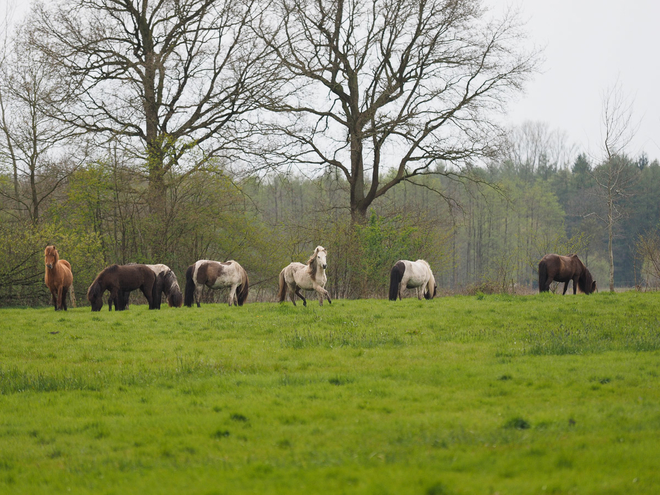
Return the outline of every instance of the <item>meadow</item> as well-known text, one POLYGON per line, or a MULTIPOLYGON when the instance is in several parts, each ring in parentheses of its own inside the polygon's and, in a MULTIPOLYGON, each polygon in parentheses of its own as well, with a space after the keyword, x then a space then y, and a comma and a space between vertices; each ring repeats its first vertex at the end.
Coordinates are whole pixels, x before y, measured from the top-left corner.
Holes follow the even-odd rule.
POLYGON ((485 295, 437 298, 431 301, 339 300, 321 307, 312 299, 307 307, 260 302, 233 309, 222 304, 154 311, 134 305, 128 311, 92 313, 89 307, 54 313, 53 308, 0 309, 0 493, 195 493, 212 494, 347 493, 374 494, 505 494, 556 493, 602 494, 657 493, 660 489, 660 321, 660 294, 627 292, 562 297, 551 293, 531 296, 485 295))

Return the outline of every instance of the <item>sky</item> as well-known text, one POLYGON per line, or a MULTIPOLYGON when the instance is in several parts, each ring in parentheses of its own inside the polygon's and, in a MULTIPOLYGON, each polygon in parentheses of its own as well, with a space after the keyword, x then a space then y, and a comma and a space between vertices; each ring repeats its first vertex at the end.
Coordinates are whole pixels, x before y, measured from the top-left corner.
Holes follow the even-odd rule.
POLYGON ((510 105, 506 120, 514 126, 526 121, 545 122, 553 129, 565 132, 569 142, 575 145, 578 152, 584 152, 594 159, 602 159, 602 121, 604 96, 608 90, 618 85, 624 98, 631 102, 634 137, 626 151, 629 156, 636 157, 644 151, 651 160, 660 158, 660 38, 657 33, 660 20, 660 0, 484 0, 485 5, 499 13, 509 5, 518 9, 525 24, 530 46, 540 46, 543 50, 541 69, 526 86, 525 93, 510 105))
MULTIPOLYGON (((635 124, 634 138, 626 150, 628 156, 637 157, 644 151, 651 160, 660 158, 660 37, 657 33, 660 20, 660 0, 481 0, 495 14, 511 7, 518 9, 529 37, 528 45, 542 48, 542 62, 539 71, 526 85, 524 94, 512 101, 504 121, 510 125, 519 125, 527 121, 546 123, 552 131, 564 132, 568 141, 577 151, 586 153, 594 160, 602 159, 602 122, 604 95, 617 84, 623 96, 632 102, 632 120, 635 124)), ((3 17, 8 7, 14 7, 14 20, 20 19, 27 11, 30 1, 0 0, 0 13, 3 17)))

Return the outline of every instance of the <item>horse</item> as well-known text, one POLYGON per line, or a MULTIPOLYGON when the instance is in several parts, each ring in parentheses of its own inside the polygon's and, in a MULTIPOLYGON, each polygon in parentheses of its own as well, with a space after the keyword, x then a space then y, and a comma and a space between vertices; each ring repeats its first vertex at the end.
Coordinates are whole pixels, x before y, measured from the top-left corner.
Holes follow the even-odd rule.
POLYGON ((55 246, 50 245, 45 248, 44 254, 45 260, 45 283, 51 292, 52 300, 55 310, 67 310, 66 295, 70 288, 72 301, 75 308, 75 298, 73 288, 73 277, 70 262, 59 258, 59 254, 55 246))
POLYGON ((422 292, 426 300, 432 299, 437 293, 437 286, 431 269, 429 265, 425 260, 420 259, 415 261, 403 260, 397 261, 390 271, 389 301, 396 301, 397 297, 402 300, 402 293, 404 288, 410 289, 415 288, 420 301, 422 292))
POLYGON ((280 302, 284 302, 286 298, 288 288, 290 292, 290 298, 295 307, 295 295, 298 295, 303 301, 303 306, 306 306, 307 301, 300 291, 301 288, 307 290, 314 290, 318 293, 320 306, 323 306, 323 298, 326 297, 329 303, 332 303, 328 292, 324 287, 327 280, 325 270, 327 267, 327 250, 321 246, 317 246, 306 264, 298 262, 292 262, 281 271, 279 275, 279 289, 278 296, 280 302))
POLYGON ((154 287, 156 283, 156 275, 150 268, 143 264, 119 265, 113 264, 100 272, 88 289, 87 297, 91 304, 93 311, 100 311, 103 305, 103 295, 106 290, 110 291, 110 296, 108 302, 110 312, 114 303, 116 312, 126 308, 124 293, 140 289, 148 301, 149 309, 155 309, 154 300, 154 287))
POLYGON ((547 292, 552 281, 564 282, 563 296, 566 293, 569 281, 573 280, 573 293, 575 296, 578 286, 580 291, 586 294, 593 293, 596 289, 596 281, 594 281, 589 271, 576 254, 572 254, 565 256, 554 254, 546 254, 540 261, 538 266, 539 280, 539 292, 547 292))
MULTIPOLYGON (((160 309, 161 304, 162 294, 165 294, 169 307, 181 307, 183 302, 183 296, 175 274, 167 265, 161 264, 147 264, 146 266, 150 268, 156 276, 156 280, 153 291, 153 299, 154 309, 160 309)), ((129 303, 130 291, 125 291, 123 295, 124 308, 128 308, 129 303)))
POLYGON ((249 287, 249 279, 246 271, 238 262, 231 260, 225 262, 221 262, 209 260, 199 260, 188 267, 186 271, 186 282, 184 300, 184 306, 191 307, 194 299, 198 307, 200 307, 200 298, 202 289, 205 285, 212 289, 217 289, 226 287, 230 287, 228 302, 229 306, 235 305, 242 306, 248 297, 249 287))

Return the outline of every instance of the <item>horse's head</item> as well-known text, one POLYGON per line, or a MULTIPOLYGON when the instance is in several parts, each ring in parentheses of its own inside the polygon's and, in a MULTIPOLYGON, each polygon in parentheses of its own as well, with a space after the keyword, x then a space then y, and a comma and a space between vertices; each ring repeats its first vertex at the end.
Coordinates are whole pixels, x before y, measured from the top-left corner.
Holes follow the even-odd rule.
POLYGON ((327 267, 327 253, 326 249, 321 246, 317 246, 316 250, 315 251, 316 259, 319 265, 320 266, 325 270, 327 267))
POLYGON ((87 298, 91 305, 92 311, 100 311, 103 305, 103 291, 99 282, 96 279, 88 289, 87 298))
POLYGON ((318 266, 325 270, 327 267, 327 250, 320 245, 316 247, 314 252, 310 258, 307 263, 309 265, 311 273, 315 273, 318 266))
POLYGON ((183 296, 180 289, 178 282, 174 274, 170 269, 165 277, 165 284, 166 288, 168 305, 171 307, 181 307, 183 302, 183 296))
POLYGON ((59 259, 59 255, 54 245, 50 245, 45 248, 44 254, 45 260, 45 264, 49 269, 53 268, 59 259))

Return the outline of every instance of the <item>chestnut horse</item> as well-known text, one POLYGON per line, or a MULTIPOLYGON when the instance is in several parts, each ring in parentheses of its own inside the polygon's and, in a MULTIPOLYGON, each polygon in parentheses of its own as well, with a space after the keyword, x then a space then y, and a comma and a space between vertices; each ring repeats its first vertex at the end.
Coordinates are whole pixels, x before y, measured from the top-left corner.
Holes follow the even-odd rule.
POLYGON ((539 263, 539 292, 547 292, 552 281, 564 282, 564 287, 562 295, 566 293, 569 281, 573 280, 573 294, 576 294, 578 286, 580 291, 586 294, 593 293, 596 289, 596 281, 594 281, 589 271, 575 253, 568 256, 564 256, 553 254, 548 254, 543 257, 539 263))
POLYGON ((299 289, 314 290, 319 294, 319 302, 322 307, 324 296, 331 305, 332 302, 328 292, 324 287, 326 283, 327 279, 325 272, 327 265, 327 250, 321 246, 317 246, 306 264, 295 262, 291 263, 280 272, 278 297, 280 302, 284 302, 287 294, 287 288, 290 292, 290 298, 294 305, 296 305, 295 298, 296 294, 303 300, 303 306, 306 306, 306 300, 299 289))
POLYGON ((108 267, 99 273, 88 289, 87 297, 90 302, 92 307, 92 311, 100 311, 103 305, 103 295, 106 290, 110 291, 109 304, 109 309, 111 312, 113 303, 116 311, 125 310, 125 304, 124 293, 140 289, 149 303, 149 309, 155 309, 154 300, 154 290, 156 282, 156 275, 150 268, 143 264, 121 265, 114 264, 108 267))
POLYGON ((71 289, 72 302, 75 308, 75 300, 73 292, 73 277, 69 261, 59 259, 59 254, 55 246, 50 245, 45 248, 44 257, 45 255, 45 283, 50 290, 52 296, 52 300, 55 310, 67 310, 66 298, 67 292, 71 289))

